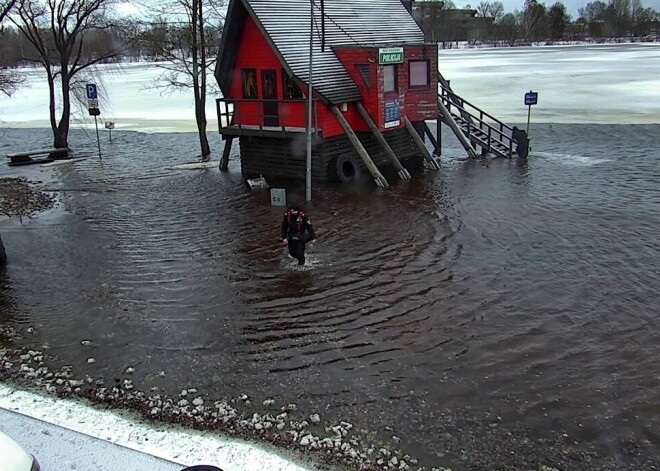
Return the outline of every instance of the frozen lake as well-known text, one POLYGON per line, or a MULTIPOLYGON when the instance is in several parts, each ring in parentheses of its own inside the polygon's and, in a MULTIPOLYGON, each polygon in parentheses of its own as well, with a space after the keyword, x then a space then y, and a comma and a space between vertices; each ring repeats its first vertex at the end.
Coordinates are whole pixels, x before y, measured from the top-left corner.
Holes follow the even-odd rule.
MULTIPOLYGON (((532 122, 542 123, 649 124, 660 123, 660 44, 627 44, 439 50, 440 71, 451 82, 454 91, 480 108, 506 122, 522 122, 527 120, 527 108, 523 103, 523 94, 531 89, 539 93, 539 104, 532 109, 532 122)), ((163 94, 150 86, 161 71, 156 64, 130 63, 117 66, 101 66, 102 78, 98 84, 100 97, 101 121, 115 121, 117 129, 167 132, 195 130, 192 93, 163 94)), ((48 127, 48 94, 43 72, 38 70, 24 70, 27 86, 10 98, 0 95, 0 124, 5 127, 48 127)), ((207 105, 208 129, 212 132, 217 129, 214 97, 210 96, 207 105)), ((85 108, 74 111, 73 124, 84 126, 94 125, 85 108)))

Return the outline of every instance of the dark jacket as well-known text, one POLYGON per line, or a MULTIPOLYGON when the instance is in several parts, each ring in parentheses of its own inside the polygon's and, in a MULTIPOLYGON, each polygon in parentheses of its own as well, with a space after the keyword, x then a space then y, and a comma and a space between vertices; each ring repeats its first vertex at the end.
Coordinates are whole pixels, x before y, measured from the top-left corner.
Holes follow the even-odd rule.
POLYGON ((304 212, 300 211, 295 215, 289 210, 284 213, 282 224, 282 239, 296 237, 303 241, 306 241, 315 239, 315 233, 311 222, 304 212))

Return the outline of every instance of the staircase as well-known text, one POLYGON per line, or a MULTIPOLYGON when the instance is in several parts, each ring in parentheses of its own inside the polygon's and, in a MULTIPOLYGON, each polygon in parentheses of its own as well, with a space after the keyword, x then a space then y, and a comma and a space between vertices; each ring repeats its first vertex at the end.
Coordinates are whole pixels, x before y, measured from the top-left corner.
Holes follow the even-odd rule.
POLYGON ((439 88, 438 101, 439 110, 438 119, 452 128, 470 156, 476 157, 475 150, 480 149, 482 157, 490 154, 495 156, 509 159, 517 155, 514 150, 514 143, 511 138, 512 128, 455 94, 451 89, 449 82, 438 71, 438 84, 439 88))

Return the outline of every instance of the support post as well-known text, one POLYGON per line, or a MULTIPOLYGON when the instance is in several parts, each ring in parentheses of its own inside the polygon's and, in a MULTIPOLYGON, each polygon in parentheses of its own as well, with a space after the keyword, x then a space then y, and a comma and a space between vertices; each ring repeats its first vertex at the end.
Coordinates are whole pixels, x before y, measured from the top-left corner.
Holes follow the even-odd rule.
POLYGON ((387 142, 382 134, 365 109, 361 102, 356 102, 356 106, 360 114, 367 124, 372 133, 398 171, 399 177, 403 180, 410 180, 411 178, 409 172, 405 169, 396 155, 387 142))
POLYGON ((372 175, 377 186, 384 188, 388 188, 389 184, 385 178, 381 173, 373 161, 364 147, 359 140, 357 136, 343 116, 341 112, 336 106, 332 106, 331 110, 346 134, 349 140, 362 160, 372 175))
POLYGON ((421 138, 407 116, 404 119, 405 126, 412 138, 417 147, 429 164, 434 168, 438 170, 440 169, 440 165, 438 163, 429 152, 421 138))
POLYGON ((220 170, 222 170, 226 171, 228 168, 228 162, 232 144, 233 140, 233 137, 227 137, 225 141, 225 145, 223 150, 223 154, 219 166, 220 170))
POLYGON ((469 157, 473 158, 477 158, 476 154, 472 148, 469 141, 458 126, 449 112, 440 99, 438 99, 438 105, 440 113, 454 133, 463 147, 466 151, 469 157))
POLYGON ((423 121, 425 134, 429 139, 433 145, 434 147, 434 152, 436 155, 440 155, 439 148, 438 140, 434 137, 426 121, 423 121))

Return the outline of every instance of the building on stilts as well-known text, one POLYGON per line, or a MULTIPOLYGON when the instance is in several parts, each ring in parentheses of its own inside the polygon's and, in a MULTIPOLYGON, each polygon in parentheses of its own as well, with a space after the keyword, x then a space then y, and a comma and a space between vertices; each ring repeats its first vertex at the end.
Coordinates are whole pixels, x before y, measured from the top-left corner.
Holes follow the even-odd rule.
POLYGON ((437 45, 424 43, 424 35, 400 0, 313 0, 313 24, 310 0, 230 0, 215 74, 224 98, 216 100, 220 133, 226 142, 221 166, 226 166, 232 141, 239 140, 242 173, 247 177, 260 176, 305 177, 309 74, 310 31, 312 35, 312 128, 313 134, 312 179, 322 181, 348 181, 368 172, 379 187, 390 185, 381 172, 382 166, 392 165, 401 179, 411 178, 404 165, 407 159, 422 156, 437 169, 438 164, 423 142, 425 121, 436 119, 438 112, 437 85, 437 45))

